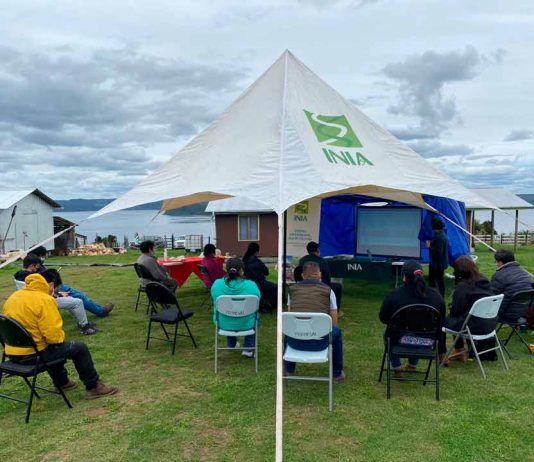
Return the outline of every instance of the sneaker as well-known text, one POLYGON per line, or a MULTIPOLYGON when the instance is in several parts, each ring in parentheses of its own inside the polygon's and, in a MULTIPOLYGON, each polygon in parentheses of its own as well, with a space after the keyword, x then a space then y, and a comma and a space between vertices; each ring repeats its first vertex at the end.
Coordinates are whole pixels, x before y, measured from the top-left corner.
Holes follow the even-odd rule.
POLYGON ((61 389, 64 391, 72 390, 78 386, 78 384, 77 382, 70 379, 69 379, 67 383, 61 386, 61 389))
POLYGON ((80 332, 84 335, 92 335, 97 333, 98 331, 94 326, 89 323, 83 326, 79 326, 80 328, 80 332))
POLYGON ((242 353, 243 356, 250 358, 254 358, 255 355, 253 350, 243 350, 242 353))
POLYGON ((227 345, 227 348, 232 349, 238 349, 240 348, 240 344, 239 341, 237 341, 234 347, 228 347, 227 345))
POLYGON ((346 377, 344 371, 341 371, 341 374, 337 376, 333 377, 333 382, 336 383, 340 383, 345 381, 346 377))
POLYGON ((103 316, 104 317, 108 316, 111 311, 113 310, 114 306, 114 304, 113 303, 109 303, 103 306, 104 313, 103 316))
POLYGON ((409 364, 405 364, 403 369, 404 371, 409 373, 413 373, 417 372, 417 366, 414 366, 409 364))
POLYGON ((405 369, 401 366, 402 367, 394 368, 393 367, 394 378, 403 378, 404 376, 405 369))
POLYGON ((98 380, 96 387, 90 390, 86 390, 85 400, 91 400, 96 399, 104 396, 116 394, 119 389, 117 386, 108 386, 98 380))

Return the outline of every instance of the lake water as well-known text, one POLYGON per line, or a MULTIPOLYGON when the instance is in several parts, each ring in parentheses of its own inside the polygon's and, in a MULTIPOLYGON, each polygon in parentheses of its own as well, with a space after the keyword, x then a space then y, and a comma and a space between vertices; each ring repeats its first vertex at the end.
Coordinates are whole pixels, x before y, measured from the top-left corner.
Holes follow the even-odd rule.
POLYGON ((86 220, 93 212, 59 212, 58 215, 78 224, 76 228, 77 233, 87 236, 89 243, 93 243, 97 235, 103 237, 111 234, 116 236, 121 245, 125 236, 132 242, 136 233, 140 236, 163 236, 197 234, 203 234, 205 243, 209 237, 212 242, 215 237, 215 228, 210 216, 191 216, 183 217, 160 214, 156 216, 158 210, 125 210, 104 215, 90 220, 86 220))

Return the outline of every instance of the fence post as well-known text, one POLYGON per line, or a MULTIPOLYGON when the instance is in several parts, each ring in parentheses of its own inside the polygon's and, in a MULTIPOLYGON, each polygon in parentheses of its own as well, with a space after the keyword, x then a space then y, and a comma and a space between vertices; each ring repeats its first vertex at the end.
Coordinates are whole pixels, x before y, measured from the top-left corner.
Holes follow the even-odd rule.
POLYGON ((176 248, 175 247, 175 242, 174 233, 172 233, 171 236, 171 241, 172 249, 176 248))

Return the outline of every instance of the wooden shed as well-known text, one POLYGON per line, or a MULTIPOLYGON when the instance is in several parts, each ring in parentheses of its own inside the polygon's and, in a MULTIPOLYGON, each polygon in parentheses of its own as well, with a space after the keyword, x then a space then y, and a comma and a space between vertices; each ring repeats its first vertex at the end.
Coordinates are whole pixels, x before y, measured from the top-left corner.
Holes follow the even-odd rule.
POLYGON ((223 253, 242 256, 246 250, 250 242, 257 242, 260 246, 260 257, 276 257, 278 252, 278 223, 277 215, 263 204, 251 200, 236 197, 209 202, 205 211, 214 214, 215 220, 217 246, 223 253))
MULTIPOLYGON (((53 211, 61 205, 37 189, 0 189, 0 253, 16 250, 25 250, 45 240, 54 234, 53 211)), ((43 245, 49 250, 52 250, 55 243, 51 240, 43 245)))

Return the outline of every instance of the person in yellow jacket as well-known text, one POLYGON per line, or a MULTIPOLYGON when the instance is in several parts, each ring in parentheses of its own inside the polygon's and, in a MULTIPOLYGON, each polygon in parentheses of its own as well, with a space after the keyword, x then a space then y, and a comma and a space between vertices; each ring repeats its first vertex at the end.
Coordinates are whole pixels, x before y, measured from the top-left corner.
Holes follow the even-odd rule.
MULTIPOLYGON (((80 378, 86 388, 86 399, 94 399, 102 396, 114 394, 118 391, 118 387, 106 385, 100 381, 88 348, 83 342, 65 341, 65 333, 63 329, 63 324, 56 301, 52 296, 55 284, 50 274, 49 281, 39 274, 31 274, 25 278, 26 287, 15 292, 6 300, 3 309, 3 314, 17 321, 25 327, 31 335, 36 344, 38 350, 45 361, 51 361, 62 358, 72 360, 80 378)), ((35 351, 31 348, 10 347, 6 345, 5 352, 12 361, 23 364, 33 364, 36 359, 35 351)), ((55 384, 65 390, 74 388, 77 383, 69 379, 68 373, 63 364, 50 367, 50 374, 55 384)))

